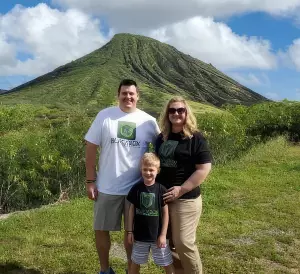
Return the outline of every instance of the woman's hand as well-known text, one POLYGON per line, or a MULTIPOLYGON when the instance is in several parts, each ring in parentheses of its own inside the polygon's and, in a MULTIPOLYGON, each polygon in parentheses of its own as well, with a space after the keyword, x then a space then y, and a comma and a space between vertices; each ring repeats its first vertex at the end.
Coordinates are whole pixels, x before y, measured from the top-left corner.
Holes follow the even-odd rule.
POLYGON ((171 202, 177 199, 181 196, 183 195, 181 186, 175 186, 171 188, 167 190, 167 191, 163 196, 164 202, 167 203, 171 202))

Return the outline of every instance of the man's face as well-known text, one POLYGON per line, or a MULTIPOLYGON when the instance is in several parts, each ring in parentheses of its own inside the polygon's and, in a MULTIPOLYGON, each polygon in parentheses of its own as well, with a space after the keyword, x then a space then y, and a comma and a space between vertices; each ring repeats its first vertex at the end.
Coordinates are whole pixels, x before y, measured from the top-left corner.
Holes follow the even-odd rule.
POLYGON ((129 86, 121 86, 120 92, 118 96, 119 104, 120 108, 124 111, 127 111, 134 110, 136 107, 137 102, 139 97, 138 96, 137 88, 133 85, 129 86))

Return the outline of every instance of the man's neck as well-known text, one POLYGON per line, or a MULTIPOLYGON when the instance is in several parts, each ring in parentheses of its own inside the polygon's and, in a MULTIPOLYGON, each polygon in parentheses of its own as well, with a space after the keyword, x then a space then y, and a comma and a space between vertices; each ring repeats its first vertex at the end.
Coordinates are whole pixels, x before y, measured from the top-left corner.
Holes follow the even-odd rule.
POLYGON ((122 111, 126 113, 131 113, 136 111, 138 109, 136 107, 132 108, 126 108, 119 106, 119 107, 121 110, 122 111))

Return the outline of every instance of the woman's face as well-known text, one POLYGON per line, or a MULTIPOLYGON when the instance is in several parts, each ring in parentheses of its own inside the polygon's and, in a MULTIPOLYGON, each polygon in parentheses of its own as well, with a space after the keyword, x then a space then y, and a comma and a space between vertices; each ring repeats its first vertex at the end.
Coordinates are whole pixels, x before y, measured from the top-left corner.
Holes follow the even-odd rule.
POLYGON ((171 103, 168 109, 168 113, 169 119, 172 125, 175 126, 182 126, 185 124, 186 118, 186 108, 184 103, 180 102, 173 102, 175 103, 171 103))

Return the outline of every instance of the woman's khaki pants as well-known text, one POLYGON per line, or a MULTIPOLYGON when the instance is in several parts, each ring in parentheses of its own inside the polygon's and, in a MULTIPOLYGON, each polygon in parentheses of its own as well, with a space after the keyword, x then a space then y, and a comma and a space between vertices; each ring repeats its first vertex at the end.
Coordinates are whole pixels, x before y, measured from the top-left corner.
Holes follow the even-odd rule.
POLYGON ((173 253, 174 257, 174 265, 177 273, 192 274, 202 274, 202 265, 200 257, 196 243, 196 232, 198 224, 202 210, 202 197, 200 196, 195 199, 187 199, 177 200, 169 204, 169 208, 170 222, 172 238, 171 243, 172 241, 177 252, 173 253), (177 253, 179 257, 180 263, 176 259, 176 254, 177 253), (181 263, 182 269, 180 272, 180 264, 181 263))

